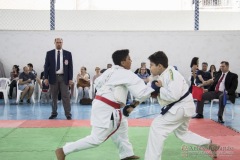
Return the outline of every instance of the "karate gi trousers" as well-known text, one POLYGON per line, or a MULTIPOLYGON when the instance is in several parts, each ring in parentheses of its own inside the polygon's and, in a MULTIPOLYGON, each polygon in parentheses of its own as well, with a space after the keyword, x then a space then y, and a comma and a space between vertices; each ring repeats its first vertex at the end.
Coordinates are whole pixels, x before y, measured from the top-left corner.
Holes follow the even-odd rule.
MULTIPOLYGON (((114 122, 111 122, 109 128, 103 128, 95 126, 92 126, 92 130, 90 135, 75 142, 66 143, 63 147, 64 154, 67 155, 70 153, 87 149, 96 147, 98 146, 105 141, 108 137, 116 128, 114 125, 114 122)), ((129 141, 128 134, 128 125, 127 118, 123 116, 122 115, 122 120, 120 126, 116 132, 112 135, 111 134, 111 138, 118 149, 120 159, 121 159, 134 155, 132 145, 129 141)), ((78 158, 81 159, 81 157, 78 158)))
POLYGON ((212 140, 203 137, 188 130, 189 123, 190 117, 185 117, 184 110, 185 109, 181 107, 177 110, 176 114, 172 114, 171 112, 167 112, 166 114, 162 115, 161 114, 153 120, 152 124, 151 124, 149 136, 146 150, 145 155, 145 159, 143 160, 161 160, 161 156, 164 144, 165 139, 167 138, 170 133, 174 132, 175 136, 182 140, 182 141, 186 143, 198 145, 198 146, 210 144, 212 140))

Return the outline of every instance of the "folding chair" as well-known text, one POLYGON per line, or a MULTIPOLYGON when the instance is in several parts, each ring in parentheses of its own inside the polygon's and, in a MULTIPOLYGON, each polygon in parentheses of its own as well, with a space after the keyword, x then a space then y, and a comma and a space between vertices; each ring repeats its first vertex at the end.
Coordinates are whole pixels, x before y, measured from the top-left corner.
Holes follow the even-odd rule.
POLYGON ((10 82, 11 83, 9 79, 7 78, 0 78, 0 92, 2 92, 4 97, 4 101, 6 105, 9 101, 8 97, 9 87, 10 82))
MULTIPOLYGON (((227 100, 227 103, 225 107, 224 113, 224 115, 226 111, 226 107, 229 103, 230 105, 228 106, 230 106, 232 114, 232 119, 234 119, 234 113, 235 103, 234 105, 231 101, 227 100)), ((211 100, 210 111, 210 119, 212 119, 211 114, 212 116, 212 111, 213 103, 216 102, 218 103, 219 101, 219 99, 213 99, 211 100)))

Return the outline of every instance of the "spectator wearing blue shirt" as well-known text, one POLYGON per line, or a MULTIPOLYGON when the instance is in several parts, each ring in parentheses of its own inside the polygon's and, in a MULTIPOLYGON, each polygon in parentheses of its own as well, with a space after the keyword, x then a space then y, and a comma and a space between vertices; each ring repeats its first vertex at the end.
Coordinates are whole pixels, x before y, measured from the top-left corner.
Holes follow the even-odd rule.
POLYGON ((139 72, 136 74, 141 78, 141 80, 142 78, 146 85, 148 83, 149 79, 148 77, 151 76, 147 73, 147 69, 142 67, 143 68, 140 68, 139 72))

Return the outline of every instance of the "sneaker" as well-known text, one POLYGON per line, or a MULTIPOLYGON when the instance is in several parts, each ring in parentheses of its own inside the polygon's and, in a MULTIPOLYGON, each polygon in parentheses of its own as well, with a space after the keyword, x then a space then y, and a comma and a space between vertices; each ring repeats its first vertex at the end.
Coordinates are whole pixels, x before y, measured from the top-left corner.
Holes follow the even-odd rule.
POLYGON ((30 104, 31 104, 30 99, 27 99, 27 103, 30 104))
POLYGON ((21 98, 19 102, 21 105, 23 102, 23 100, 21 98))
POLYGON ((68 119, 66 120, 72 120, 71 116, 69 115, 65 117, 68 119))
POLYGON ((199 114, 197 114, 191 118, 201 119, 205 117, 203 115, 198 113, 199 114))
POLYGON ((56 115, 52 115, 48 118, 50 119, 54 119, 58 116, 56 115))

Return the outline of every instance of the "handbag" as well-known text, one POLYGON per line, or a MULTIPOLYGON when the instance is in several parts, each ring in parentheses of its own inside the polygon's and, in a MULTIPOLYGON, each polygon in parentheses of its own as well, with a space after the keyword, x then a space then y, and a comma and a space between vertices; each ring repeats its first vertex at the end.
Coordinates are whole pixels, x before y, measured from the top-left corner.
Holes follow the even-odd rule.
POLYGON ((83 105, 91 105, 92 103, 92 99, 88 98, 83 98, 80 100, 80 104, 83 105))
POLYGON ((192 85, 192 93, 193 99, 197 99, 199 101, 203 100, 202 99, 202 95, 204 90, 203 89, 203 88, 198 87, 194 85, 192 85))
POLYGON ((82 87, 82 88, 86 87, 90 87, 90 81, 87 81, 83 79, 79 79, 78 84, 77 82, 77 87, 82 87))

